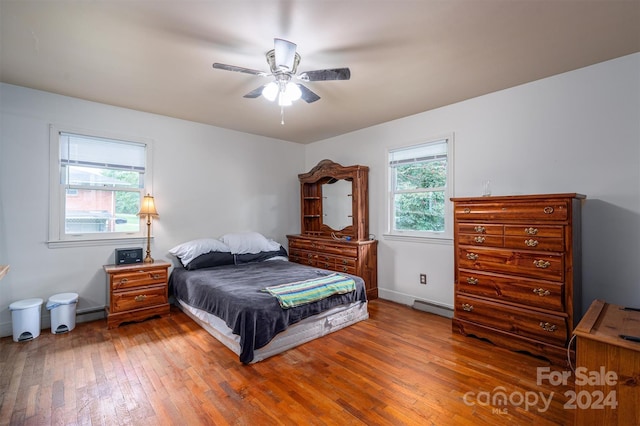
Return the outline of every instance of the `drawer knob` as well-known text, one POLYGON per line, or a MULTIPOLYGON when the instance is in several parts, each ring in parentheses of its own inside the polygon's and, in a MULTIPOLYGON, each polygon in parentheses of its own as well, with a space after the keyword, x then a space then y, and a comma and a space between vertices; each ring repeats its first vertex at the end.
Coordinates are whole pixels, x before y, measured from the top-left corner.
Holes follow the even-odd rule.
POLYGON ((137 302, 142 302, 146 300, 147 296, 145 295, 138 295, 133 299, 137 302))
POLYGON ((479 256, 478 254, 470 252, 472 253, 466 253, 466 258, 469 260, 477 260, 479 256))
POLYGON ((543 212, 546 214, 552 214, 554 212, 554 208, 550 206, 546 206, 548 207, 544 207, 543 212))
POLYGON ((525 234, 530 235, 535 235, 538 233, 538 229, 533 227, 529 227, 524 229, 525 234))
POLYGON ((348 268, 347 267, 343 267, 343 272, 347 272, 348 270, 348 268))
POLYGON ((548 268, 551 264, 549 261, 541 260, 534 260, 533 262, 536 267, 539 268, 544 269, 548 268))
POLYGON ((542 288, 536 288, 538 289, 533 289, 533 293, 534 293, 541 297, 548 296, 550 295, 550 291, 542 288))
POLYGON ((152 277, 153 279, 157 279, 161 278, 161 275, 156 273, 157 274, 153 274, 152 277))
POLYGON ((462 309, 465 311, 469 312, 473 311, 474 308, 473 305, 467 304, 468 303, 463 303, 462 305, 462 309))
POLYGON ((533 239, 527 239, 529 240, 525 240, 525 245, 529 247, 536 247, 538 245, 538 241, 533 239))
POLYGON ((481 233, 485 233, 486 230, 484 226, 475 226, 474 229, 476 232, 481 233))
POLYGON ((478 283, 478 279, 473 277, 468 277, 466 281, 468 284, 472 285, 476 285, 478 283))
POLYGON ((484 243, 485 239, 485 237, 480 236, 476 236, 474 239, 475 242, 478 243, 484 243))
POLYGON ((128 279, 126 278, 122 278, 120 281, 121 284, 124 284, 128 282, 128 279))
POLYGON ((557 326, 549 323, 547 322, 540 322, 539 326, 544 330, 548 332, 554 332, 557 330, 557 326))
POLYGON ((313 255, 310 253, 308 254, 308 258, 312 258, 313 255))
POLYGON ((347 264, 347 260, 345 259, 343 259, 342 262, 345 266, 347 264))
POLYGON ((472 211, 468 208, 464 208, 463 213, 467 214, 471 212, 472 211))

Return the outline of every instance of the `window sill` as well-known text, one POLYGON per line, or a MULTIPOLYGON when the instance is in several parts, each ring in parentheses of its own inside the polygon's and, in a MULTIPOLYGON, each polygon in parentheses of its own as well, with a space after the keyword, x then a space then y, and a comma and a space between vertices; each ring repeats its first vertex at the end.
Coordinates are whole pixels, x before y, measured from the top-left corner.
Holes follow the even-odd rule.
MULTIPOLYGON (((123 238, 104 239, 90 240, 67 240, 49 241, 47 242, 48 248, 52 249, 74 247, 99 246, 105 246, 112 245, 116 246, 132 244, 146 244, 147 237, 127 237, 123 238)), ((153 236, 151 238, 153 241, 153 236)))
POLYGON ((428 244, 453 245, 453 238, 444 236, 441 237, 425 236, 405 235, 393 234, 383 234, 383 238, 386 240, 408 242, 414 242, 428 244))

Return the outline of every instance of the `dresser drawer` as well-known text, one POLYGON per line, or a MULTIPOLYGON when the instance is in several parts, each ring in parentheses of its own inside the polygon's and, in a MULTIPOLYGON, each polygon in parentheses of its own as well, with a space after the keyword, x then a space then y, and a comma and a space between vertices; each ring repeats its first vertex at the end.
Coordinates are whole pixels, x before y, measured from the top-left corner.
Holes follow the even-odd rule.
POLYGON ((296 248, 311 251, 320 251, 327 253, 356 258, 358 255, 357 247, 315 240, 297 239, 289 239, 289 246, 290 250, 296 248))
POLYGON ((504 225, 504 235, 507 236, 530 238, 542 237, 549 238, 564 238, 564 226, 543 226, 522 224, 524 225, 504 225))
POLYGON ((133 270, 123 271, 111 274, 111 285, 113 290, 122 290, 142 286, 157 284, 163 284, 167 282, 167 268, 133 270))
POLYGON ((504 237, 504 247, 508 248, 523 249, 528 249, 560 252, 564 251, 564 239, 560 238, 527 237, 504 237))
POLYGON ((502 247, 504 244, 504 237, 501 235, 487 235, 459 234, 458 237, 459 244, 466 245, 484 246, 495 247, 502 247))
POLYGON ((545 201, 522 203, 492 202, 456 203, 454 210, 456 220, 512 220, 559 221, 564 221, 568 219, 568 204, 566 201, 551 200, 545 201))
POLYGON ((495 299, 497 301, 505 301, 562 312, 564 308, 564 285, 560 283, 532 280, 524 278, 486 274, 475 271, 458 270, 458 292, 495 299))
POLYGON ((498 235, 502 236, 504 232, 504 226, 500 225, 480 223, 459 223, 458 226, 458 232, 462 234, 471 234, 494 235, 498 235))
POLYGON ((112 313, 116 313, 123 312, 160 305, 168 303, 167 286, 153 286, 151 287, 145 287, 129 291, 114 292, 112 295, 112 299, 111 303, 112 307, 112 313))
POLYGON ((301 254, 298 251, 297 254, 290 253, 289 260, 293 262, 309 266, 311 266, 315 267, 317 263, 317 258, 309 253, 301 254))
POLYGON ((565 346, 568 335, 566 322, 564 317, 490 302, 460 295, 456 296, 455 314, 458 318, 514 334, 559 346, 565 346))
POLYGON ((478 247, 462 246, 458 248, 458 266, 460 268, 490 272, 503 273, 526 277, 537 278, 554 281, 563 281, 564 277, 564 264, 563 255, 557 255, 540 252, 527 252, 514 250, 500 249, 493 249, 478 247))

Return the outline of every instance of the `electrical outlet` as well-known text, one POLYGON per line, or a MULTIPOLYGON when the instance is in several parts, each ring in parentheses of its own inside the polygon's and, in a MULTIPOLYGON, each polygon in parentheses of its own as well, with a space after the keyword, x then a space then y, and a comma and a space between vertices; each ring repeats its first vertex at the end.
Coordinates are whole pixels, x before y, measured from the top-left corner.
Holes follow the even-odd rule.
POLYGON ((420 284, 422 284, 426 285, 427 283, 427 278, 426 274, 420 274, 420 284))

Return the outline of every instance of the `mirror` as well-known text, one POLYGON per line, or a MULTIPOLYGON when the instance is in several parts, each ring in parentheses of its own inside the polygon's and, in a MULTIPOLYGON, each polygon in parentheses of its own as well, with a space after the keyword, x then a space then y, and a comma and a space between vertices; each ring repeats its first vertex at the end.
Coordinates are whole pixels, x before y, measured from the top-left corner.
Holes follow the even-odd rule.
POLYGON ((353 225, 352 208, 352 182, 347 180, 340 180, 332 179, 322 185, 323 207, 323 223, 334 230, 339 231, 349 226, 353 225))

